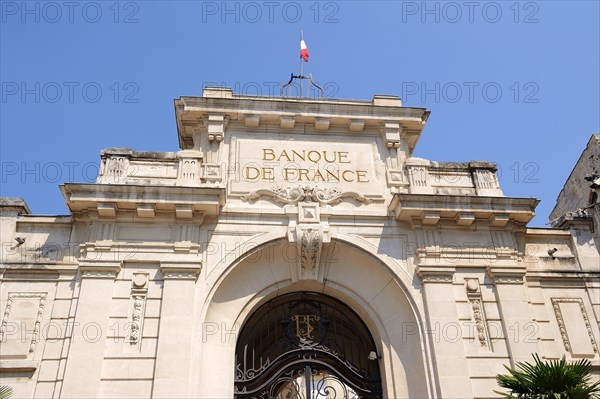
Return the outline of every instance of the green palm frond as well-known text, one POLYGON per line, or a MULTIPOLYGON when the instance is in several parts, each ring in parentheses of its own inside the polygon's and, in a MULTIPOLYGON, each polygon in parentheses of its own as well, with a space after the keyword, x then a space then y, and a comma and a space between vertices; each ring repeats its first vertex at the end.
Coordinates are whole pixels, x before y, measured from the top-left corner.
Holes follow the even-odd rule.
POLYGON ((582 359, 570 364, 566 361, 564 356, 560 359, 542 361, 537 354, 533 354, 534 363, 524 362, 518 362, 515 370, 505 366, 509 374, 501 374, 496 377, 499 386, 508 389, 510 393, 495 392, 505 397, 512 398, 545 399, 591 399, 600 398, 600 382, 591 383, 592 364, 588 359, 582 359))
POLYGON ((0 399, 9 399, 12 397, 13 391, 11 387, 5 385, 1 385, 3 386, 0 386, 0 399))

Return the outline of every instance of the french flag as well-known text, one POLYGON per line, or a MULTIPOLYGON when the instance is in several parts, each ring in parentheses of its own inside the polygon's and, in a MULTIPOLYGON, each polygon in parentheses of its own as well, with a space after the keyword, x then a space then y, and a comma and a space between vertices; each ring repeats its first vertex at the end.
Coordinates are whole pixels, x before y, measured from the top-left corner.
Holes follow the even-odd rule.
POLYGON ((301 40, 300 45, 300 57, 306 62, 308 62, 309 56, 308 50, 306 44, 304 40, 301 40))

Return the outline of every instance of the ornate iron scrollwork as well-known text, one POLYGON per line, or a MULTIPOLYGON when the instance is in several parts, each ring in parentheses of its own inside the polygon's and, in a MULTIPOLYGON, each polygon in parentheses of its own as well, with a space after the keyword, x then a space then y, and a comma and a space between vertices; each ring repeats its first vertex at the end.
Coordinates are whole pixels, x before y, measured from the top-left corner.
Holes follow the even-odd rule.
POLYGON ((276 298, 259 308, 240 331, 236 352, 235 397, 239 399, 246 398, 304 398, 382 398, 381 383, 378 362, 369 359, 369 353, 376 350, 372 337, 362 320, 346 305, 332 297, 315 293, 293 293, 276 298))

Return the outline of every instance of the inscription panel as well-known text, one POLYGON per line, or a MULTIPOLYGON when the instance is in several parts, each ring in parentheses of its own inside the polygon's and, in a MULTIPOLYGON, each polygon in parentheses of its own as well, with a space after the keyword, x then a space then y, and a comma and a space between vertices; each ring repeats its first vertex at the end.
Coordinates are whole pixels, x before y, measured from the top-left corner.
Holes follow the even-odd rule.
POLYGON ((342 191, 350 191, 360 193, 372 198, 382 197, 385 179, 382 170, 376 166, 382 164, 377 153, 377 149, 372 140, 353 143, 338 143, 318 141, 296 141, 284 136, 277 136, 276 140, 239 138, 234 141, 235 173, 230 179, 231 194, 246 194, 259 188, 290 187, 303 187, 338 188, 342 191))

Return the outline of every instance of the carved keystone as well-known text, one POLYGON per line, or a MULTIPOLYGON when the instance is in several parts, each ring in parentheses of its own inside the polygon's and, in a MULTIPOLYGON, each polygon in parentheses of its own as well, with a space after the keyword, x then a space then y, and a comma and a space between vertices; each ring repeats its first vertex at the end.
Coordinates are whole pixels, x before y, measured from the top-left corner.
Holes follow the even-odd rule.
POLYGON ((294 282, 302 280, 316 280, 322 283, 324 279, 325 270, 321 266, 321 254, 323 249, 323 245, 332 241, 329 232, 329 228, 320 224, 314 224, 305 224, 297 225, 289 236, 290 241, 297 243, 297 257, 296 266, 292 272, 292 278, 294 282))

